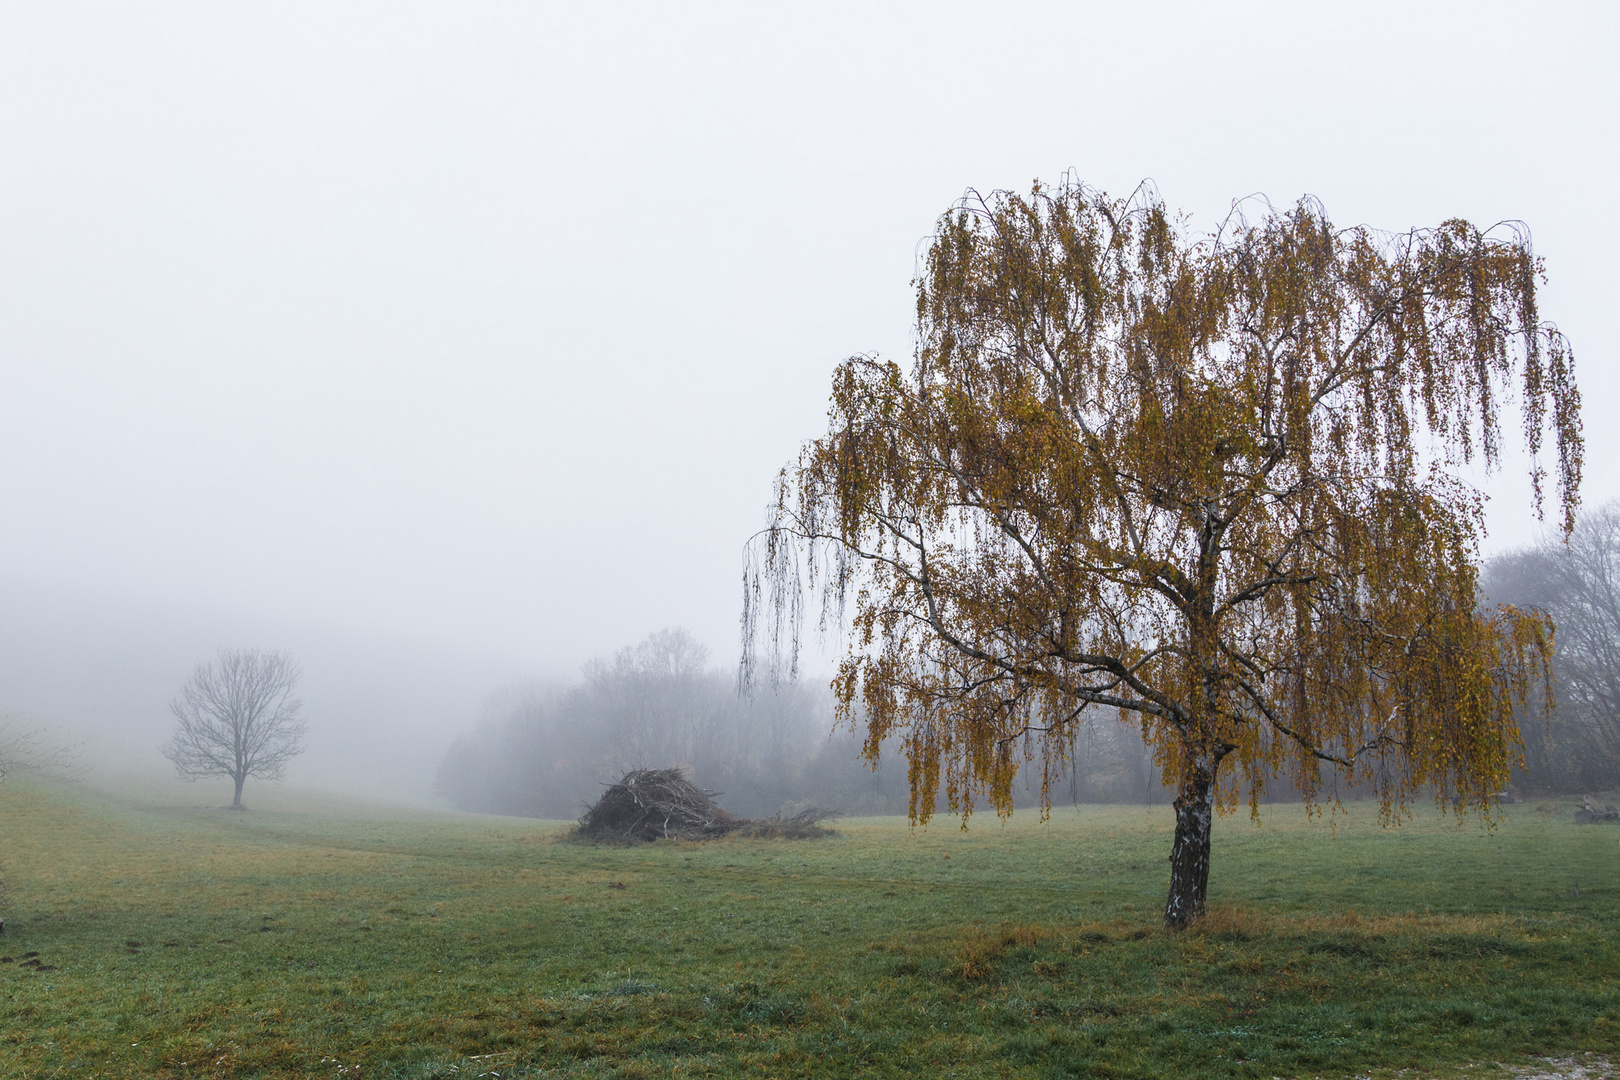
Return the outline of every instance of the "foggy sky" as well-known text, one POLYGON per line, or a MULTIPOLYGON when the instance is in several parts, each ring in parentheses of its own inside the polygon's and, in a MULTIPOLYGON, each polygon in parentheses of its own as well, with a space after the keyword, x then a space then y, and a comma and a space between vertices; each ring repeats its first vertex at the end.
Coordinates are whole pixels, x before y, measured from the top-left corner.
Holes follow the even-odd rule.
MULTIPOLYGON (((1312 192, 1339 222, 1399 229, 1453 218, 1527 221, 1549 272, 1542 308, 1573 340, 1585 403, 1588 506, 1617 496, 1614 368, 1616 16, 1607 4, 1084 4, 1041 4, 148 4, 6 3, 0 19, 0 587, 36 600, 12 607, 5 640, 24 641, 58 594, 93 627, 98 603, 196 629, 225 617, 233 635, 404 643, 399 655, 472 657, 454 670, 562 675, 659 627, 683 624, 725 661, 735 650, 743 541, 762 524, 773 474, 823 428, 831 368, 854 351, 910 356, 914 261, 937 216, 968 188, 1026 187, 1067 170, 1119 196, 1151 177, 1169 204, 1211 228, 1234 198, 1261 191, 1282 205, 1312 192)), ((1535 538, 1519 461, 1491 489, 1491 551, 1535 538)), ((82 675, 16 659, 1 665, 0 707, 82 675)), ((173 693, 176 661, 209 639, 186 630, 151 693, 173 693)))

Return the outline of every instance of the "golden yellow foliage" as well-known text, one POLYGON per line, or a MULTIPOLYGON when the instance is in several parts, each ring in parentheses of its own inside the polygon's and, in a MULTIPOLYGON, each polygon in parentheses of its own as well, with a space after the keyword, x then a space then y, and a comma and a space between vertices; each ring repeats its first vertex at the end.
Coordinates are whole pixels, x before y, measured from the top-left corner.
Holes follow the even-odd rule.
POLYGON ((1536 310, 1537 263, 1523 229, 1483 232, 1463 220, 1395 235, 1335 227, 1313 199, 1250 222, 1239 207, 1213 236, 1191 236, 1150 191, 1121 202, 1070 180, 1056 188, 967 198, 940 220, 917 284, 917 353, 910 368, 862 355, 835 373, 828 429, 779 480, 774 518, 748 571, 745 640, 769 639, 796 656, 806 588, 853 633, 833 685, 844 719, 864 722, 868 756, 896 737, 910 761, 913 818, 926 821, 940 792, 964 820, 981 798, 1007 814, 1018 769, 1038 766, 1044 790, 1065 769, 1074 728, 1102 711, 1139 724, 1180 795, 1168 922, 1180 926, 1203 910, 1211 814, 1283 773, 1313 798, 1326 764, 1378 793, 1387 815, 1423 784, 1478 806, 1505 783, 1519 744, 1514 711, 1548 675, 1552 625, 1535 611, 1476 609, 1476 568, 1483 499, 1457 475, 1470 460, 1498 461, 1502 398, 1519 394, 1539 510, 1544 476, 1538 455, 1550 433, 1563 528, 1573 527, 1583 449, 1571 350, 1536 310))

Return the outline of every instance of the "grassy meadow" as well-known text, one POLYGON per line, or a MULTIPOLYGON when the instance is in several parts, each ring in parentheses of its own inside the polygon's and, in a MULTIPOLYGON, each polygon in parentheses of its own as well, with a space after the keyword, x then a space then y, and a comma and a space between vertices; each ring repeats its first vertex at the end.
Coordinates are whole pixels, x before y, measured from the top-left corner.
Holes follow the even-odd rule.
POLYGON ((1 785, 0 1075, 36 1077, 663 1077, 668 1076, 1255 1077, 1491 1074, 1489 1063, 1620 1048, 1620 827, 1573 825, 1568 805, 1512 806, 1494 832, 1423 810, 1402 829, 1382 830, 1365 807, 1312 821, 1297 806, 1270 807, 1260 827, 1241 814, 1217 822, 1210 918, 1182 935, 1159 930, 1171 826, 1168 808, 1088 807, 1000 822, 992 815, 910 831, 903 819, 846 820, 837 839, 804 842, 736 840, 609 849, 558 843, 561 824, 399 810, 250 785, 242 814, 204 804, 214 791, 161 787, 120 792, 17 782, 1 785))

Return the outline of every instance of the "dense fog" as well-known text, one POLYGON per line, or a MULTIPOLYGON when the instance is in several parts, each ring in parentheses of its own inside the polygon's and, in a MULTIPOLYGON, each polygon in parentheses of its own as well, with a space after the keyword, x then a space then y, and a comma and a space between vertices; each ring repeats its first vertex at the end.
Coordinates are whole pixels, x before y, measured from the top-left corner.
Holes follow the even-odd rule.
MULTIPOLYGON (((1450 219, 1527 221, 1547 270, 1540 307, 1574 342, 1589 417, 1613 400, 1615 217, 1605 214, 1615 174, 1614 10, 1596 5, 1341 8, 1029 4, 996 19, 981 5, 866 7, 310 4, 239 7, 166 1, 135 6, 7 5, 0 21, 0 708, 83 746, 93 774, 163 769, 169 702, 197 663, 230 646, 286 650, 299 660, 310 735, 286 782, 414 801, 568 816, 618 769, 679 761, 747 814, 810 799, 855 813, 904 807, 898 754, 871 772, 819 689, 836 656, 816 655, 803 685, 742 700, 732 692, 742 550, 763 521, 774 477, 825 424, 830 372, 851 353, 911 354, 919 244, 964 189, 1019 188, 1068 170, 1121 197, 1148 179, 1199 228, 1214 227, 1237 198, 1319 196, 1338 221, 1399 230, 1450 219), (652 670, 645 634, 674 625, 693 635, 675 668, 652 670), (1534 131, 1537 153, 1510 148, 1514 131, 1534 131)), ((1134 729, 1103 716, 1080 733, 1057 799, 1162 799, 1134 729)), ((1589 785, 1611 775, 1597 746, 1608 692, 1570 652, 1559 732, 1531 745, 1538 776, 1589 785)), ((1500 475, 1471 477, 1490 498, 1488 555, 1536 541, 1520 459, 1508 452, 1500 475)), ((1620 427, 1588 423, 1589 462, 1614 459, 1620 427)), ((1583 495, 1591 506, 1620 493, 1614 473, 1589 468, 1583 495)), ((1529 597, 1554 565, 1541 550, 1524 581, 1491 588, 1529 597)))

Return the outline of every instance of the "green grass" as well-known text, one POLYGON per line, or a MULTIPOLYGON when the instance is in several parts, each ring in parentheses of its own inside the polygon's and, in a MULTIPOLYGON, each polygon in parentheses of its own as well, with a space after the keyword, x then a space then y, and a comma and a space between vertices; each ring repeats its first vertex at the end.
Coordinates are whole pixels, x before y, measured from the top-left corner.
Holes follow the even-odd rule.
POLYGON ((733 840, 624 849, 557 844, 558 824, 318 804, 259 784, 246 814, 190 805, 165 792, 121 797, 17 783, 0 787, 0 873, 5 879, 0 974, 0 1076, 250 1077, 691 1076, 1232 1077, 1479 1074, 1469 1064, 1620 1047, 1620 828, 1572 825, 1569 814, 1516 805, 1494 833, 1425 813, 1399 830, 1383 830, 1359 807, 1329 823, 1279 805, 1258 828, 1240 815, 1218 821, 1210 919, 1183 935, 1158 929, 1171 821, 1167 809, 1097 807, 975 822, 965 834, 948 820, 916 833, 894 819, 842 822, 840 838, 810 842, 733 840))

